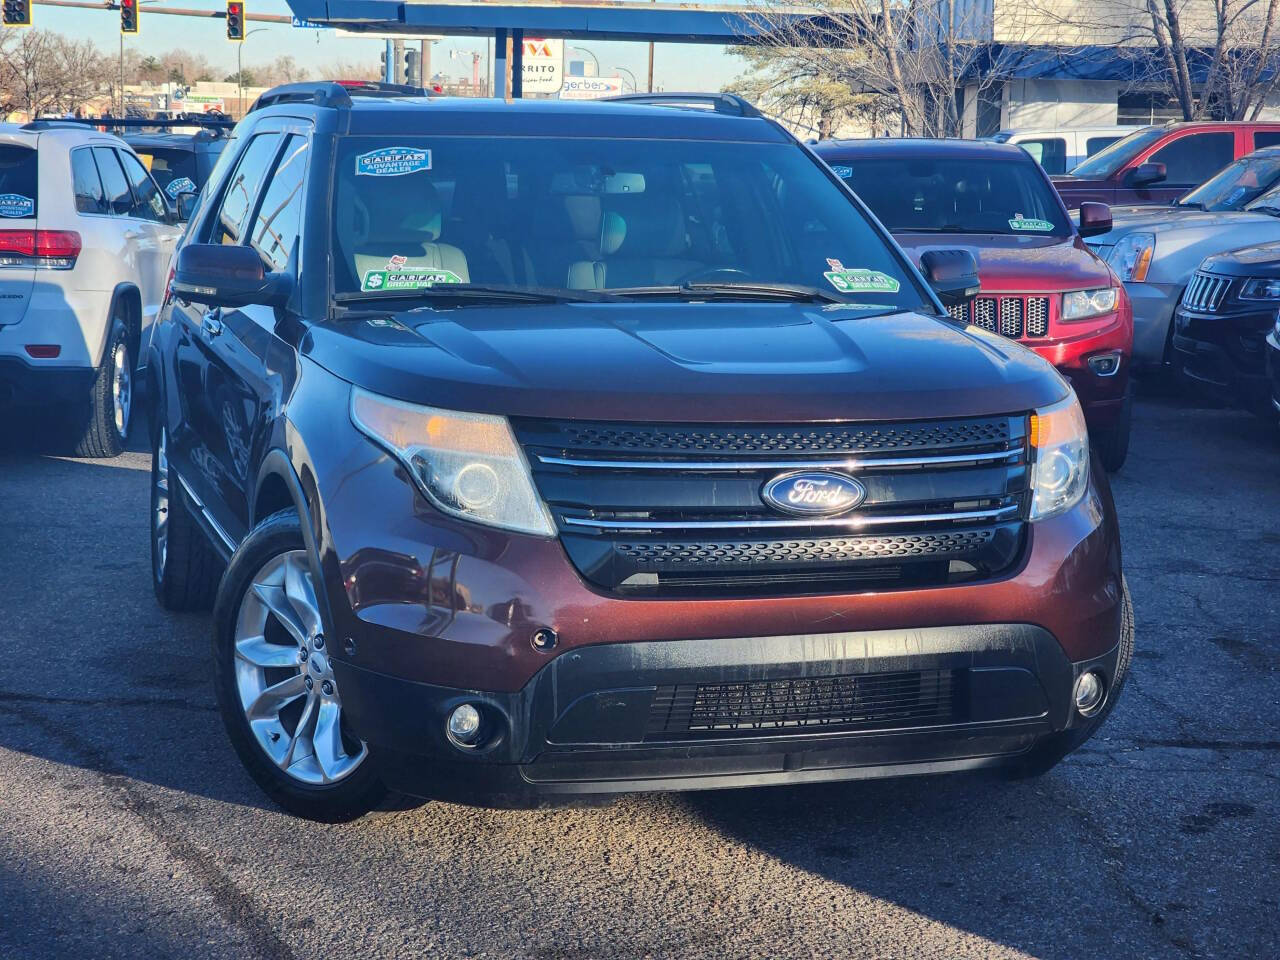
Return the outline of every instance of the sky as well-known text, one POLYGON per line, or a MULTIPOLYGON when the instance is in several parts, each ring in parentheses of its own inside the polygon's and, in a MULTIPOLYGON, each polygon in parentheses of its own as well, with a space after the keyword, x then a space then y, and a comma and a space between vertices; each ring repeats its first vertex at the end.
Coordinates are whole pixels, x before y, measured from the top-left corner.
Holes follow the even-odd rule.
MULTIPOLYGON (((339 36, 327 30, 295 29, 287 25, 248 23, 250 31, 263 30, 247 38, 242 51, 246 72, 256 63, 266 63, 288 53, 320 79, 334 62, 377 63, 385 41, 339 36)), ((127 46, 136 48, 142 56, 180 47, 202 52, 229 75, 236 70, 236 44, 226 41, 224 20, 148 14, 149 3, 143 0, 140 35, 124 39, 127 46)), ((740 73, 743 62, 720 47, 696 45, 658 44, 655 53, 655 86, 668 90, 718 90, 740 73)), ((36 4, 33 10, 36 25, 75 37, 93 39, 106 53, 119 50, 118 12, 106 10, 62 9, 36 4)), ((647 66, 647 44, 592 41, 584 45, 599 61, 601 75, 626 75, 618 66, 633 72, 643 88, 647 66)), ((478 37, 445 38, 433 45, 432 69, 454 77, 471 76, 471 52, 486 53, 486 42, 478 37)), ((291 14, 284 0, 246 0, 247 13, 291 14)), ((159 0, 158 5, 187 9, 224 9, 224 3, 201 0, 159 0)), ((572 48, 572 41, 566 41, 566 60, 579 59, 592 64, 592 57, 572 48)))

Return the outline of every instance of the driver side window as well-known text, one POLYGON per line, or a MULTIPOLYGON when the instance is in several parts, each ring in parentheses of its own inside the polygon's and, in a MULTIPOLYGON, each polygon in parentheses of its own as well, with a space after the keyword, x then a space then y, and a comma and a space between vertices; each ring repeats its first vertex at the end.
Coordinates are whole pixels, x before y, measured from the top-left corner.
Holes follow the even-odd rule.
POLYGON ((250 140, 229 180, 217 214, 213 219, 212 234, 208 239, 209 243, 236 244, 241 242, 256 197, 267 172, 279 148, 282 135, 278 133, 260 134, 250 140))

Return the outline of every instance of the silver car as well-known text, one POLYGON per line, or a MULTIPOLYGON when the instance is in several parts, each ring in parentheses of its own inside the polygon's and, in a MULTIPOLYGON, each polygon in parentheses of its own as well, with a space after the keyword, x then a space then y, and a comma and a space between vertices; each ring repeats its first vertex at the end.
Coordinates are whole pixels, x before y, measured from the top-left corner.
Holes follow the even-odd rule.
POLYGON ((1191 276, 1206 256, 1263 243, 1280 241, 1280 147, 1262 149, 1239 159, 1172 205, 1113 207, 1113 230, 1085 241, 1109 264, 1124 283, 1134 309, 1134 364, 1146 367, 1169 362, 1173 313, 1191 276))

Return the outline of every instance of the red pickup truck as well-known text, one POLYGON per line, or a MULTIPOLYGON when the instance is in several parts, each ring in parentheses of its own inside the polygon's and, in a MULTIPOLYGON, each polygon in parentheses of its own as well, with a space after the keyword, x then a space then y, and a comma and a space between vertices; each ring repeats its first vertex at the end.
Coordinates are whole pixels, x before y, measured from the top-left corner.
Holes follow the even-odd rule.
POLYGON ((1136 128, 1135 132, 1090 157, 1067 174, 1051 177, 1067 208, 1076 208, 1083 201, 1096 201, 1110 204, 1165 203, 1180 197, 1234 160, 1260 148, 1280 144, 1280 123, 1228 122, 1194 122, 1136 128))

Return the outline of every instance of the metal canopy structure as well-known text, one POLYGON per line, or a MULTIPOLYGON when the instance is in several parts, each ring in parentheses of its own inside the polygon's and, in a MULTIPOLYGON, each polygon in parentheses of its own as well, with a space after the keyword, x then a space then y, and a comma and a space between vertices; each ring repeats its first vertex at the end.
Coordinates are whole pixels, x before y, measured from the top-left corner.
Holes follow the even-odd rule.
MULTIPOLYGON (((534 0, 530 2, 493 2, 489 0, 446 0, 442 2, 402 2, 398 0, 287 0, 296 19, 336 27, 353 32, 423 34, 494 37, 495 41, 495 94, 520 97, 524 37, 718 44, 748 43, 768 32, 765 26, 747 4, 659 3, 633 0, 534 0), (512 41, 512 62, 508 68, 506 56, 508 38, 512 41), (511 90, 504 89, 510 72, 511 90)), ((799 7, 770 9, 770 19, 787 18, 804 21, 819 21, 824 18, 815 9, 799 7)))

